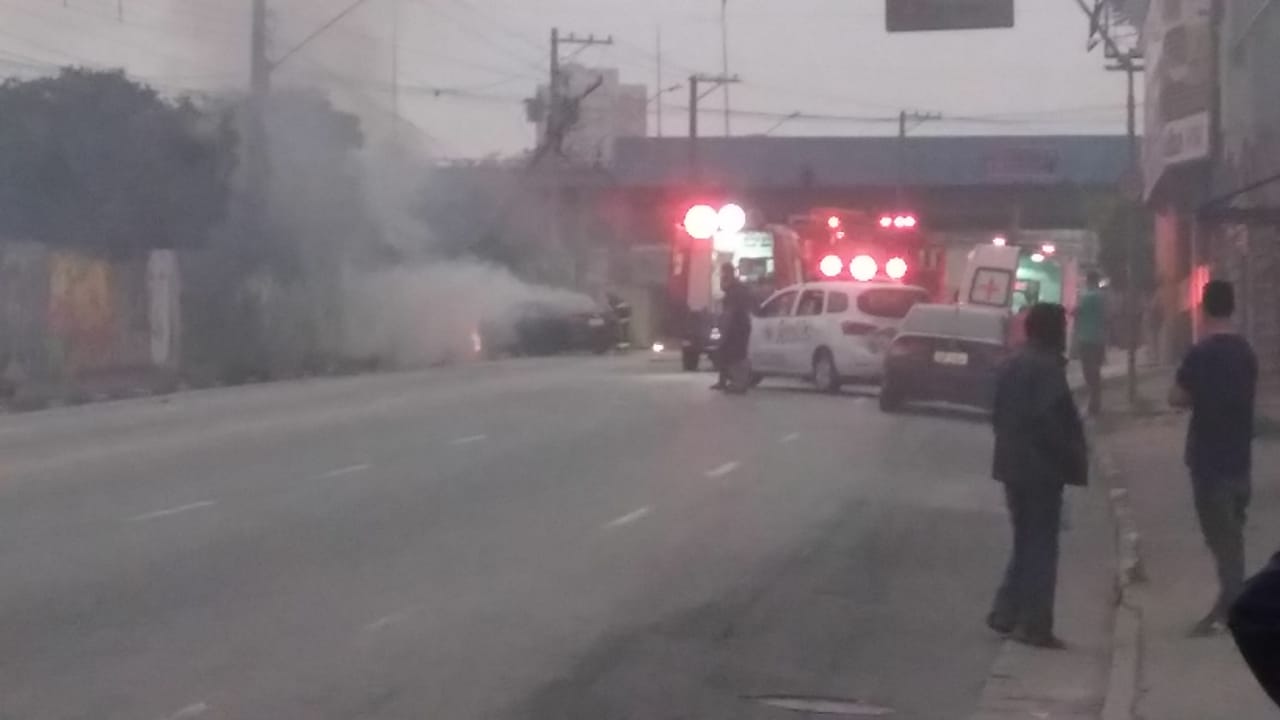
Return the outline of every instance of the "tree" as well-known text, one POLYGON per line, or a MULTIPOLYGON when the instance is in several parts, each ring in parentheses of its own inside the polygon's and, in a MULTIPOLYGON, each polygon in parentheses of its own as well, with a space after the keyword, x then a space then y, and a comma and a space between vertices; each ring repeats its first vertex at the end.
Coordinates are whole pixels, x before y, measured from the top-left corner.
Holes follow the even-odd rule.
POLYGON ((1154 286, 1154 256, 1150 213, 1143 206, 1116 194, 1108 194, 1090 201, 1088 209, 1089 226, 1099 237, 1099 264, 1105 274, 1114 281, 1114 286, 1122 290, 1129 286, 1128 272, 1130 247, 1135 251, 1134 267, 1136 287, 1141 292, 1150 291, 1154 286))
POLYGON ((187 99, 171 101, 120 73, 65 68, 58 76, 27 81, 9 80, 0 85, 0 236, 117 255, 157 248, 198 247, 225 215, 235 157, 235 138, 229 118, 206 115, 187 99))

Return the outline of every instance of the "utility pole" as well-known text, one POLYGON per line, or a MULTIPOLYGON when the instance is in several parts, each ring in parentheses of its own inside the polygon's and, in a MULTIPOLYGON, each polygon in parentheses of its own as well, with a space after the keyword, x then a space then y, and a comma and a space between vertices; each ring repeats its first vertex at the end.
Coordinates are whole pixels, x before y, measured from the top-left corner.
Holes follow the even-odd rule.
POLYGON ((574 45, 582 47, 614 45, 613 36, 598 38, 593 34, 584 37, 572 34, 562 36, 558 28, 552 28, 550 36, 550 64, 548 94, 548 103, 544 133, 544 142, 551 144, 550 149, 559 152, 562 148, 561 144, 572 120, 569 106, 583 98, 568 99, 564 97, 566 90, 562 76, 560 60, 561 47, 565 45, 574 45))
POLYGON ((253 215, 251 222, 254 226, 252 232, 258 233, 263 231, 267 201, 268 180, 267 137, 265 122, 266 104, 270 91, 271 63, 268 56, 267 0, 253 0, 252 13, 250 72, 250 96, 248 102, 248 114, 245 151, 246 171, 246 184, 253 215))
MULTIPOLYGON (((553 247, 557 252, 566 248, 564 235, 565 189, 562 174, 564 142, 569 132, 578 119, 578 108, 581 101, 600 86, 600 80, 582 92, 570 97, 561 66, 560 54, 562 46, 571 45, 582 47, 614 45, 612 36, 598 38, 593 34, 583 37, 575 34, 561 35, 559 28, 552 28, 550 34, 550 51, 548 101, 544 119, 544 135, 541 146, 534 156, 534 164, 551 152, 562 157, 553 165, 550 201, 549 235, 553 247)), ((570 258, 574 265, 573 280, 575 286, 581 279, 578 271, 579 257, 575 253, 570 258)))
MULTIPOLYGON (((1107 57, 1114 60, 1114 64, 1107 66, 1108 70, 1125 72, 1127 76, 1127 99, 1128 179, 1135 189, 1141 186, 1141 172, 1137 130, 1135 74, 1145 71, 1141 50, 1137 48, 1122 51, 1112 37, 1107 24, 1099 21, 1100 6, 1090 9, 1085 0, 1076 0, 1077 4, 1090 19, 1092 32, 1097 34, 1104 44, 1107 57)), ((1139 325, 1138 294, 1136 285, 1138 236, 1140 228, 1137 212, 1141 190, 1127 199, 1133 204, 1127 210, 1126 267, 1125 314, 1127 354, 1127 391, 1131 406, 1136 405, 1138 398, 1138 386, 1136 365, 1139 325)))
POLYGON ((897 163, 896 200, 900 210, 904 209, 905 197, 906 168, 907 162, 906 154, 907 136, 909 130, 926 122, 942 119, 942 114, 937 112, 924 112, 903 110, 899 114, 899 128, 897 148, 897 163), (908 122, 914 122, 914 125, 908 126, 908 122))
POLYGON ((398 141, 400 121, 399 43, 400 0, 391 0, 392 6, 392 44, 391 71, 392 117, 393 121, 392 132, 392 141, 398 141))
MULTIPOLYGON (((727 0, 721 0, 721 13, 720 18, 722 46, 722 62, 721 77, 729 77, 729 58, 727 12, 727 0)), ((724 134, 727 138, 731 133, 731 106, 730 87, 731 83, 722 83, 724 103, 723 112, 724 134)))
MULTIPOLYGON (((1137 210, 1139 198, 1132 196, 1127 199, 1133 206, 1126 209, 1126 261, 1125 312, 1127 361, 1127 390, 1130 403, 1134 406, 1138 399, 1137 366, 1137 353, 1140 315, 1138 310, 1137 263, 1138 235, 1141 231, 1137 210)), ((1139 51, 1131 50, 1123 54, 1118 54, 1118 63, 1108 66, 1108 70, 1125 72, 1127 80, 1127 114, 1128 180, 1137 188, 1141 177, 1139 140, 1137 130, 1136 93, 1136 73, 1145 71, 1139 51)))
POLYGON ((663 137, 663 107, 661 101, 661 97, 663 85, 662 44, 662 35, 661 26, 659 25, 656 31, 656 80, 655 89, 656 97, 655 101, 656 129, 656 133, 659 138, 663 137))
POLYGON ((698 124, 699 104, 700 100, 721 86, 741 82, 740 78, 736 75, 731 76, 723 74, 716 75, 702 74, 694 74, 689 77, 689 173, 691 183, 696 184, 700 181, 700 171, 698 153, 698 147, 699 129, 698 124), (700 87, 702 83, 710 84, 710 88, 704 92, 700 92, 700 87))

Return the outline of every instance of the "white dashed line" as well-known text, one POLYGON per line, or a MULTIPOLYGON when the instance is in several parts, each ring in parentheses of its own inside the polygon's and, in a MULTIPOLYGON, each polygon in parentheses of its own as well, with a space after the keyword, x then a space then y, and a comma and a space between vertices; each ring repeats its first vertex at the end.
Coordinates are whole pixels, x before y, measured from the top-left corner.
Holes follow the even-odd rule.
POLYGON ((788 444, 793 442, 800 437, 799 433, 792 432, 788 434, 781 437, 779 442, 783 444, 788 444))
POLYGON ((205 702, 198 702, 181 709, 172 715, 166 716, 165 720, 184 720, 197 717, 207 712, 210 708, 205 702))
POLYGON ((706 477, 713 479, 723 477, 733 472, 740 467, 740 463, 731 461, 723 464, 706 472, 706 477))
POLYGON ((216 501, 203 501, 177 507, 147 513, 129 518, 128 522, 141 522, 156 519, 216 505, 216 501))
POLYGON ((488 435, 480 434, 455 439, 450 442, 451 445, 460 446, 480 442, 488 439, 488 435))
POLYGON ((651 513, 653 508, 650 506, 646 506, 610 521, 602 526, 602 529, 609 530, 616 529, 633 523, 643 518, 651 513))
POLYGON ((318 480, 329 479, 358 473, 366 471, 370 469, 372 465, 366 464, 358 464, 350 466, 335 469, 322 474, 317 477, 318 480))
POLYGON ((416 608, 410 608, 384 616, 365 625, 363 629, 367 632, 377 632, 390 626, 407 620, 416 608))

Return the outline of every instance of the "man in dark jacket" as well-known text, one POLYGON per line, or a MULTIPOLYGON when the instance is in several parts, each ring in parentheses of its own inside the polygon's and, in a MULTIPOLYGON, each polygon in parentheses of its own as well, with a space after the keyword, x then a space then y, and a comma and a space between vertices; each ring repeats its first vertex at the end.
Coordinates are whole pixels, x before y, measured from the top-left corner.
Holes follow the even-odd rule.
POLYGON ((1012 554, 987 623, 993 630, 1029 645, 1047 648, 1064 647, 1053 631, 1059 537, 1064 485, 1084 485, 1087 477, 1087 458, 1082 424, 1065 375, 1066 313, 1058 304, 1036 304, 1025 318, 1026 345, 1001 369, 997 384, 993 416, 995 440, 993 476, 1003 484, 1014 533, 1012 554))
POLYGON ((749 382, 745 368, 752 323, 751 319, 755 303, 749 289, 737 276, 735 267, 730 263, 725 263, 720 270, 720 282, 723 293, 722 312, 720 327, 722 335, 718 352, 719 378, 713 389, 727 389, 744 393, 749 382))
POLYGON ((1229 628, 1243 657, 1258 681, 1273 701, 1280 706, 1280 553, 1276 553, 1263 570, 1245 583, 1229 612, 1229 628))

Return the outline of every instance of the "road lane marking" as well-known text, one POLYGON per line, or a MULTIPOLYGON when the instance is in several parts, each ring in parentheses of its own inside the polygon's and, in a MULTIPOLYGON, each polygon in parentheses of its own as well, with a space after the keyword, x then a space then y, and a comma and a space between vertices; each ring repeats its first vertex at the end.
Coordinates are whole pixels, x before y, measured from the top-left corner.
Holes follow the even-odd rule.
POLYGON ((706 477, 714 479, 723 477, 735 471, 740 467, 740 463, 735 461, 730 461, 710 470, 705 473, 706 477))
POLYGON ((489 436, 482 434, 453 439, 450 444, 456 446, 471 444, 483 441, 488 439, 489 436))
POLYGON ((165 720, 184 720, 202 715, 211 708, 204 702, 197 702, 183 708, 172 715, 166 716, 165 720))
POLYGON ((369 470, 372 466, 368 464, 359 464, 335 469, 322 474, 317 477, 318 480, 329 479, 362 472, 369 470))
POLYGON ((798 432, 794 432, 783 436, 780 439, 780 443, 784 444, 788 444, 797 440, 800 436, 798 432))
POLYGON ((649 515, 653 510, 652 506, 646 506, 614 519, 603 525, 602 529, 609 530, 616 529, 633 523, 649 515))
POLYGON ((365 625, 363 629, 367 632, 377 632, 390 626, 407 620, 417 607, 413 607, 381 617, 365 625))
POLYGON ((152 512, 139 515, 129 518, 128 522, 141 522, 156 519, 216 505, 216 501, 202 501, 177 507, 152 512))

